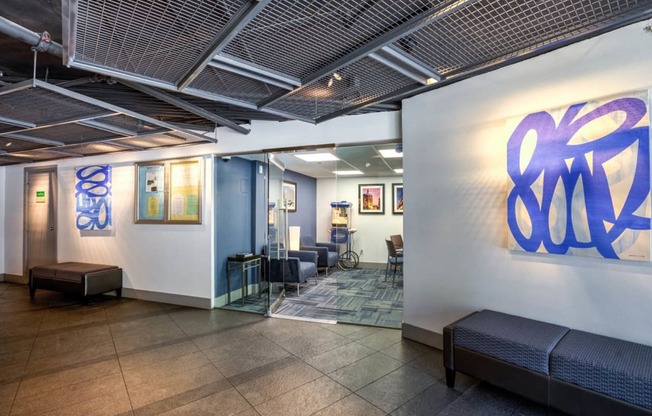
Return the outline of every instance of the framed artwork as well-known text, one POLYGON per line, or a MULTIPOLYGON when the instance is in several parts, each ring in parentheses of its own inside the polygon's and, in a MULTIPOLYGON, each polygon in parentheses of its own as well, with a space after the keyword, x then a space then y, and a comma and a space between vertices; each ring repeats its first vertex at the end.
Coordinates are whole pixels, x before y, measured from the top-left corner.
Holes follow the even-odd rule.
POLYGON ((80 230, 89 230, 93 231, 102 230, 112 230, 112 169, 110 165, 95 165, 75 169, 75 198, 76 228, 80 230))
POLYGON ((403 183, 393 183, 392 186, 392 214, 398 214, 403 215, 403 183))
POLYGON ((282 186, 284 208, 289 212, 296 212, 297 208, 297 184, 293 182, 284 180, 282 186))
POLYGON ((163 161, 154 161, 136 164, 135 222, 141 224, 145 223, 170 224, 201 224, 202 184, 202 158, 163 161))
POLYGON ((384 184, 359 184, 359 214, 384 214, 384 184))
POLYGON ((608 98, 598 99, 563 107, 535 112, 508 121, 507 172, 509 177, 507 203, 508 249, 519 251, 642 261, 650 261, 651 218, 650 187, 650 130, 648 94, 644 91, 608 98))

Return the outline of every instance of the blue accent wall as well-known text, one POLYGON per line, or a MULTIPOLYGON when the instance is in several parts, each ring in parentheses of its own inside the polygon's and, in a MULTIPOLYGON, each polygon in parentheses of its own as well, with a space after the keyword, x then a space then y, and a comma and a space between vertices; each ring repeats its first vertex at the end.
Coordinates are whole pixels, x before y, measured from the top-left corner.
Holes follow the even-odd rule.
MULTIPOLYGON (((216 296, 226 295, 226 265, 227 257, 242 252, 253 252, 254 246, 253 216, 254 200, 257 178, 253 176, 256 162, 251 161, 236 157, 233 157, 227 162, 217 157, 215 161, 215 200, 214 204, 216 233, 215 244, 216 296)), ((241 278, 231 275, 231 291, 241 288, 241 278)))
POLYGON ((284 180, 297 183, 297 211, 288 213, 288 221, 290 226, 301 226, 301 236, 311 236, 316 238, 317 234, 316 225, 316 186, 317 182, 315 178, 300 174, 294 171, 286 170, 284 173, 284 180))

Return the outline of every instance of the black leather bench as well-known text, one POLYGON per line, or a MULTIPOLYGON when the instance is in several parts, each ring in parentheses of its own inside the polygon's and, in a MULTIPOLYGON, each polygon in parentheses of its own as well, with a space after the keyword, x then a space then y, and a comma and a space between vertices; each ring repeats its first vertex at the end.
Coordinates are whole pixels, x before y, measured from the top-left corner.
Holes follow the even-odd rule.
POLYGON ((103 293, 115 290, 117 298, 121 296, 122 288, 122 269, 116 266, 73 262, 68 262, 50 265, 33 267, 30 271, 29 286, 31 299, 35 297, 36 289, 43 289, 83 296, 83 303, 86 304, 89 296, 103 293))
POLYGON ((470 315, 447 326, 444 330, 444 362, 447 385, 453 388, 455 381, 455 372, 460 371, 545 405, 553 407, 573 415, 609 416, 616 415, 647 416, 652 415, 652 347, 571 329, 561 326, 487 310, 470 315))

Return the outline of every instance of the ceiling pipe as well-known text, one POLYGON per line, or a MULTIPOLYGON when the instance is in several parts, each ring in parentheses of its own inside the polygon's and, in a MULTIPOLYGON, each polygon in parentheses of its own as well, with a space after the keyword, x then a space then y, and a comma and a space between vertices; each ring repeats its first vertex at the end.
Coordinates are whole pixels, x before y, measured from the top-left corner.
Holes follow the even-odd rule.
POLYGON ((59 57, 63 57, 63 48, 61 44, 51 41, 48 31, 41 34, 34 32, 15 23, 1 16, 0 17, 0 32, 25 43, 33 47, 36 51, 49 53, 59 57))

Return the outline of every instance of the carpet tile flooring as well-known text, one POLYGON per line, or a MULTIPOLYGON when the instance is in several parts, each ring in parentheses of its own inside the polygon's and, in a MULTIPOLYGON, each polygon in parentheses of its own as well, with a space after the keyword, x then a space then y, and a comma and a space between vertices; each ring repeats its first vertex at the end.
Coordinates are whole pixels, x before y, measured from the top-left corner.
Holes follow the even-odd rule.
POLYGON ((282 319, 268 319, 255 314, 223 310, 200 310, 158 303, 99 296, 83 307, 78 299, 46 291, 37 291, 36 300, 30 301, 27 286, 0 282, 0 415, 236 415, 240 416, 429 415, 491 415, 536 416, 557 414, 515 396, 459 374, 455 390, 446 388, 441 351, 402 338, 399 330, 340 324, 333 325, 282 319))
MULTIPOLYGON (((296 291, 296 285, 288 285, 285 298, 276 312, 277 316, 314 319, 400 329, 403 315, 403 283, 400 275, 394 283, 391 273, 386 283, 384 270, 360 268, 348 271, 334 270, 327 275, 323 274, 301 285, 298 295, 296 291)), ((238 299, 223 307, 226 309, 262 313, 266 311, 264 295, 260 297, 255 293, 245 298, 244 304, 238 299)), ((279 285, 274 285, 272 301, 277 298, 279 285)))

